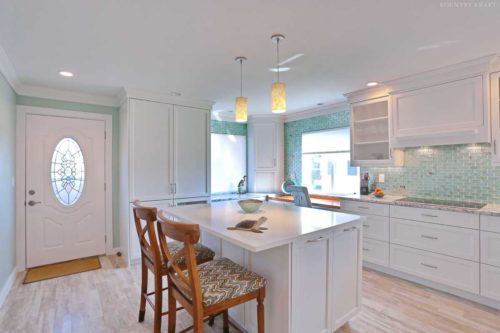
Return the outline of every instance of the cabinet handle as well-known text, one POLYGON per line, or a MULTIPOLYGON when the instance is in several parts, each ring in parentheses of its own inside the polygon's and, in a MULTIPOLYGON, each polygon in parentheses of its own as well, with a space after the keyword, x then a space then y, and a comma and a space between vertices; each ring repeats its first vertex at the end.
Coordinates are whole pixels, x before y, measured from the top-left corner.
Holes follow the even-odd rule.
POLYGON ((497 139, 493 140, 493 148, 494 154, 498 153, 496 151, 496 140, 497 139))
POLYGON ((438 267, 436 266, 430 265, 425 263, 421 263, 421 265, 426 267, 434 269, 438 269, 438 267))
POLYGON ((422 213, 421 216, 427 217, 438 218, 438 216, 436 215, 426 214, 422 213))
POLYGON ((363 252, 364 251, 368 252, 370 250, 367 248, 363 248, 363 252))
POLYGON ((174 185, 174 194, 176 194, 176 189, 177 191, 176 187, 176 183, 172 184, 174 185))
POLYGON ((366 224, 364 224, 363 227, 365 228, 369 228, 370 226, 366 224))
POLYGON ((322 236, 321 236, 315 239, 307 240, 308 243, 312 243, 322 241, 327 239, 322 236))
POLYGON ((438 240, 438 237, 430 236, 422 234, 421 237, 424 238, 430 239, 433 240, 438 240))
POLYGON ((369 207, 363 206, 357 206, 358 208, 363 209, 371 209, 369 207))

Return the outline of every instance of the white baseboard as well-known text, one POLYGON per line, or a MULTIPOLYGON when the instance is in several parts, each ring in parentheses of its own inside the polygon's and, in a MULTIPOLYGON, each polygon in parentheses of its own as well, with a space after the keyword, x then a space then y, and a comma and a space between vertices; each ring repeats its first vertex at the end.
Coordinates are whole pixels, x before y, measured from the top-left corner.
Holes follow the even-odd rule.
POLYGON ((491 307, 495 309, 500 310, 500 302, 475 294, 441 284, 395 270, 391 268, 378 265, 373 263, 363 262, 363 267, 371 269, 406 280, 434 289, 450 294, 475 302, 484 305, 491 307))
POLYGON ((16 267, 14 267, 14 268, 9 276, 7 280, 1 289, 0 294, 0 307, 2 306, 6 299, 14 283, 16 277, 17 271, 16 267))

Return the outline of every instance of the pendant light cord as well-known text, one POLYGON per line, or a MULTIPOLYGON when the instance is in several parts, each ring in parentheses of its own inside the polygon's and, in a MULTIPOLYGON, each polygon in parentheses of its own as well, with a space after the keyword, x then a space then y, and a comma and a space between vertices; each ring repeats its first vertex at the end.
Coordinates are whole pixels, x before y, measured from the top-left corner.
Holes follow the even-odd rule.
POLYGON ((240 59, 240 96, 243 96, 242 90, 243 88, 242 73, 242 67, 243 59, 240 59))
POLYGON ((276 40, 277 48, 277 79, 278 83, 280 80, 279 75, 280 75, 280 71, 279 54, 279 44, 280 40, 279 36, 276 40))

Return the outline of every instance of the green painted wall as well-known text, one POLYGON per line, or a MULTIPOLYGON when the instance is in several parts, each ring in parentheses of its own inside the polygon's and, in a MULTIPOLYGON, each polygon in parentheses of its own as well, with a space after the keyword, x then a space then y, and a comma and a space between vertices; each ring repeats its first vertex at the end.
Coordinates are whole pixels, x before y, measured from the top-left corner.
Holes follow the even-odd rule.
POLYGON ((12 185, 12 180, 15 175, 15 140, 16 118, 16 94, 2 74, 0 72, 0 154, 1 158, 0 169, 0 270, 0 291, 3 288, 15 266, 15 189, 12 185))
MULTIPOLYGON (((480 144, 476 145, 457 145, 437 146, 422 148, 405 148, 405 167, 361 168, 361 172, 369 172, 372 187, 379 186, 388 194, 479 202, 492 203, 500 203, 500 167, 492 167, 491 162, 491 148, 489 144, 480 144), (385 182, 378 185, 375 181, 380 173, 385 173, 385 182)), ((285 123, 285 175, 301 183, 301 141, 302 133, 349 126, 349 111, 346 111, 285 123)))
POLYGON ((78 111, 83 112, 95 113, 112 115, 113 121, 113 143, 112 150, 113 184, 113 246, 118 248, 120 235, 119 228, 119 158, 119 108, 99 105, 63 101, 34 97, 24 96, 18 95, 16 103, 19 105, 57 109, 78 111))

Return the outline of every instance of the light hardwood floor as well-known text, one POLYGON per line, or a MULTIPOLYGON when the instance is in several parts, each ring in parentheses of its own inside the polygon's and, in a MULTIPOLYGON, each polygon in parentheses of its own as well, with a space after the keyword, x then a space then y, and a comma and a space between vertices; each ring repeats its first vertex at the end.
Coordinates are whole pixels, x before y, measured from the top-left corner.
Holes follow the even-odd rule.
MULTIPOLYGON (((140 279, 140 270, 138 264, 129 268, 124 268, 121 260, 116 257, 101 257, 102 269, 26 285, 22 285, 23 274, 19 274, 14 286, 0 311, 0 332, 18 333, 47 332, 107 332, 153 332, 151 311, 148 307, 144 323, 137 323, 140 279)), ((500 332, 500 312, 462 299, 373 271, 365 269, 363 279, 363 308, 361 313, 338 331, 342 333, 381 332, 399 333, 410 332, 430 333, 435 332, 500 332)), ((191 321, 189 316, 182 311, 178 315, 178 326, 179 330, 190 325, 191 321)), ((206 333, 223 332, 219 318, 213 328, 206 326, 206 333)), ((166 332, 167 320, 164 316, 162 331, 166 332)), ((231 328, 231 332, 239 332, 235 329, 231 328)))

